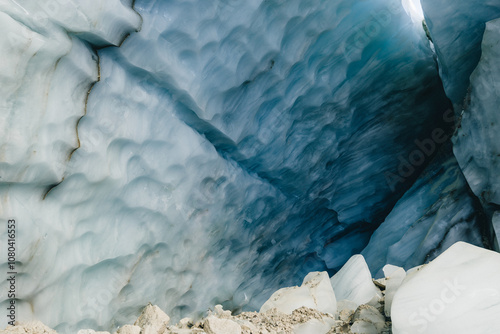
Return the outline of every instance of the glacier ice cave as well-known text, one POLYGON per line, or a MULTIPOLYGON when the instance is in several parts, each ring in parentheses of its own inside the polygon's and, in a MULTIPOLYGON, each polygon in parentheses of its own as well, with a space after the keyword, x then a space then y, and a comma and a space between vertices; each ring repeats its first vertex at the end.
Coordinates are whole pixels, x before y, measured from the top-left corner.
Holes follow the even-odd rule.
POLYGON ((61 333, 75 333, 83 327, 111 331, 134 320, 148 302, 157 305, 176 320, 189 316, 195 318, 217 303, 234 312, 258 310, 277 289, 300 284, 308 273, 322 270, 333 276, 354 254, 362 254, 374 278, 384 277, 388 264, 409 269, 432 261, 459 241, 499 252, 500 220, 500 0, 224 0, 0 0, 0 158, 1 276, 1 330, 9 324, 4 314, 15 299, 16 321, 39 320, 61 333), (8 295, 11 275, 15 275, 15 297, 8 295))

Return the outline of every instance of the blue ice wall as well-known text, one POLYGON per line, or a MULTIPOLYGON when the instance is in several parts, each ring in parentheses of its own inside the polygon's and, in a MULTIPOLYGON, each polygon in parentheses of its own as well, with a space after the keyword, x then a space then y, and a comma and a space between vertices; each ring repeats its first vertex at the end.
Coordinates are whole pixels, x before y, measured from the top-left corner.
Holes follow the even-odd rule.
MULTIPOLYGON (((84 188, 97 184, 100 201, 89 202, 88 214, 76 213, 75 225, 96 224, 106 227, 108 238, 122 240, 123 250, 109 250, 106 242, 96 254, 108 254, 103 258, 93 258, 89 264, 106 259, 112 262, 120 256, 132 256, 139 265, 111 303, 120 309, 109 317, 120 323, 150 300, 175 317, 195 313, 219 301, 234 309, 256 309, 277 287, 298 283, 307 272, 321 269, 336 270, 354 253, 361 251, 378 225, 430 161, 435 151, 415 160, 412 154, 421 139, 431 136, 436 126, 448 127, 442 116, 450 107, 441 85, 433 55, 423 31, 415 28, 398 2, 373 1, 370 6, 351 2, 257 1, 137 1, 135 7, 143 19, 142 31, 131 35, 119 48, 100 50, 101 81, 93 87, 86 115, 78 125, 82 147, 73 154, 74 172, 51 196, 59 202, 73 182, 84 188), (111 218, 126 212, 127 239, 119 235, 123 221, 111 218), (139 287, 142 276, 149 282, 165 295, 139 287), (152 265, 144 264, 142 251, 159 255, 152 265), (151 225, 157 227, 147 234, 139 231, 151 225), (91 132, 97 127, 102 135, 94 137, 91 132), (186 285, 177 281, 186 274, 186 285), (158 191, 172 194, 158 197, 158 191)), ((72 207, 82 208, 89 198, 70 201, 72 207)), ((98 285, 96 277, 90 274, 87 286, 98 285)))
POLYGON ((457 241, 463 241, 483 247, 490 245, 483 237, 488 234, 488 220, 481 207, 480 203, 471 190, 452 152, 452 144, 447 143, 409 191, 401 198, 382 224, 373 234, 368 245, 362 252, 372 273, 376 277, 384 277, 382 269, 386 263, 399 266, 409 269, 424 263, 431 261, 457 241))
POLYGON ((482 55, 479 63, 470 77, 471 83, 466 106, 462 114, 461 125, 454 137, 454 152, 474 193, 479 197, 485 206, 491 206, 490 210, 497 210, 500 206, 500 182, 498 177, 499 171, 500 145, 498 116, 499 112, 499 89, 497 81, 499 70, 498 64, 499 52, 499 19, 487 22, 487 26, 482 44, 482 55))
POLYGON ((438 57, 441 77, 448 97, 457 105, 457 109, 461 109, 469 84, 469 78, 478 63, 481 56, 481 44, 486 22, 500 17, 500 0, 486 0, 481 2, 445 0, 420 0, 429 30, 433 40, 438 57))

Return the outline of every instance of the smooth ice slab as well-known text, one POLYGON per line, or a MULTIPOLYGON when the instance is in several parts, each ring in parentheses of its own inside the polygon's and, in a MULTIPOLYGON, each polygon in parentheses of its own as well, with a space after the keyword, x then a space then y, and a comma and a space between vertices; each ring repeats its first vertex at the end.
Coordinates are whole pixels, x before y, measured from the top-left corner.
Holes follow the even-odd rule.
POLYGON ((370 271, 362 255, 354 255, 330 280, 332 286, 335 292, 337 300, 347 300, 353 302, 358 306, 363 304, 376 303, 381 298, 381 294, 377 287, 374 285, 370 271))
POLYGON ((394 334, 441 333, 497 333, 500 328, 500 319, 498 315, 500 311, 500 254, 462 242, 458 242, 437 258, 407 278, 398 290, 394 298, 391 311, 394 334))
POLYGON ((392 304, 394 297, 397 291, 401 285, 406 276, 406 272, 403 268, 390 265, 386 265, 383 269, 385 275, 386 281, 385 280, 386 286, 385 295, 384 312, 387 317, 391 317, 391 312, 392 304))

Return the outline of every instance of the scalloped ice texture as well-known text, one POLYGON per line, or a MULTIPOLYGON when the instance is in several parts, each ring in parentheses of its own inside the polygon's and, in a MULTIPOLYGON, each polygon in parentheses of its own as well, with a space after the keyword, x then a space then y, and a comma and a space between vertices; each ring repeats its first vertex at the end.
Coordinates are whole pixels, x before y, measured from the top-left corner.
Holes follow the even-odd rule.
POLYGON ((2 61, 0 68, 2 75, 2 89, 0 93, 0 134, 0 164, 1 182, 18 182, 42 185, 50 185, 61 181, 70 154, 78 145, 75 126, 78 120, 85 113, 85 102, 91 83, 97 80, 97 67, 96 54, 83 39, 103 45, 117 44, 129 33, 138 29, 140 25, 140 17, 133 10, 122 5, 118 0, 110 1, 86 1, 78 5, 69 0, 31 1, 22 1, 22 6, 14 1, 1 1, 0 6, 0 27, 2 31, 1 45, 2 61))
POLYGON ((5 33, 2 42, 3 59, 2 64, 2 86, 1 97, 2 111, 0 124, 2 136, 0 140, 1 168, 2 181, 9 182, 35 183, 48 185, 60 181, 69 154, 78 145, 76 135, 76 122, 84 112, 86 95, 91 83, 97 79, 97 68, 93 51, 78 39, 71 39, 61 31, 54 27, 51 33, 37 32, 28 28, 5 13, 0 13, 2 29, 5 33), (58 96, 72 96, 68 99, 62 99, 58 96))
POLYGON ((360 3, 312 1, 288 1, 285 7, 281 1, 234 1, 222 6, 216 1, 137 1, 136 6, 145 20, 143 30, 128 40, 120 51, 131 64, 151 72, 161 84, 175 87, 177 96, 189 95, 187 108, 178 110, 178 116, 199 132, 205 134, 214 145, 245 168, 265 179, 288 195, 298 198, 309 207, 316 206, 337 212, 341 221, 347 224, 379 221, 411 182, 404 183, 394 193, 386 182, 385 172, 398 170, 398 155, 407 156, 413 148, 406 144, 430 130, 427 121, 440 121, 439 114, 449 108, 435 73, 435 65, 423 31, 414 29, 399 1, 375 1, 370 7, 360 3))
POLYGON ((482 53, 481 60, 471 76, 470 103, 463 113, 461 125, 453 139, 454 145, 454 152, 473 192, 486 204, 500 206, 500 146, 500 125, 498 113, 500 102, 500 89, 498 82, 500 71, 498 64, 500 60, 500 19, 487 22, 482 45, 482 53))
MULTIPOLYGON (((17 286, 21 293, 17 311, 22 320, 30 320, 35 312, 49 309, 51 298, 47 298, 42 305, 33 309, 34 295, 46 286, 40 282, 51 269, 53 258, 45 258, 44 248, 56 249, 61 244, 46 238, 63 225, 65 221, 52 221, 53 213, 60 211, 60 207, 45 206, 42 199, 48 188, 61 181, 66 169, 71 152, 78 146, 76 127, 77 121, 85 112, 85 102, 91 84, 98 79, 97 56, 88 41, 96 42, 100 45, 119 44, 126 34, 139 29, 141 17, 129 7, 125 7, 118 1, 88 1, 79 5, 67 0, 33 1, 27 0, 20 3, 13 1, 0 1, 0 52, 1 56, 0 69, 0 194, 0 216, 2 221, 15 218, 22 224, 17 233, 19 265, 26 264, 26 271, 18 276, 17 286), (75 36, 84 31, 85 35, 75 36), (33 259, 32 266, 27 265, 33 259)), ((6 232, 0 235, 1 245, 7 245, 6 232)), ((0 327, 4 328, 7 320, 3 316, 0 327)), ((4 279, 0 288, 7 292, 4 279)), ((2 268, 6 271, 7 265, 2 259, 2 268)), ((2 307, 9 301, 2 299, 2 307)), ((51 308, 53 312, 58 312, 58 308, 51 308)))
MULTIPOLYGON (((271 289, 262 287, 274 276, 259 277, 279 265, 277 259, 285 259, 283 237, 276 231, 272 240, 266 239, 282 226, 286 226, 286 234, 296 228, 293 218, 285 223, 286 213, 294 212, 291 203, 277 190, 220 156, 209 142, 174 116, 176 103, 167 91, 135 76, 132 68, 125 68, 112 57, 115 50, 101 51, 102 81, 95 86, 88 103, 88 114, 79 124, 82 147, 74 153, 71 162, 72 174, 46 198, 46 202, 62 205, 63 211, 74 218, 66 225, 73 230, 55 255, 55 267, 68 267, 72 260, 81 257, 81 270, 71 270, 71 277, 85 276, 77 281, 51 274, 62 288, 55 293, 68 304, 81 299, 85 303, 70 305, 81 310, 63 315, 47 313, 53 324, 66 318, 73 322, 85 315, 85 327, 108 325, 111 319, 118 324, 129 322, 146 302, 157 304, 175 319, 204 310, 217 303, 232 300, 229 306, 242 307, 259 292, 271 289), (103 293, 95 308, 88 307, 92 297, 103 293), (125 101, 123 91, 134 92, 125 101)), ((295 235, 303 240, 302 233, 309 233, 321 227, 312 226, 307 232, 297 231, 295 235)))
POLYGON ((438 58, 440 75, 447 95, 456 106, 456 112, 460 113, 469 84, 469 78, 481 56, 481 43, 486 22, 500 17, 500 0, 484 0, 479 3, 471 1, 441 0, 420 0, 429 30, 432 37, 438 58))
MULTIPOLYGON (((397 173, 401 157, 407 157, 414 148, 413 140, 428 137, 448 106, 424 32, 415 29, 398 1, 355 2, 349 1, 279 1, 193 1, 137 1, 136 8, 144 19, 143 29, 126 40, 121 47, 99 50, 102 80, 93 87, 87 105, 87 115, 79 122, 78 131, 81 146, 61 169, 53 171, 67 151, 57 151, 58 157, 46 158, 31 178, 17 176, 12 180, 26 184, 1 184, 2 217, 13 217, 20 222, 17 239, 24 245, 19 251, 19 314, 28 319, 32 315, 62 333, 75 333, 77 328, 113 329, 132 320, 148 302, 157 304, 175 319, 199 313, 220 302, 227 309, 256 309, 279 287, 297 284, 309 271, 339 268, 352 254, 364 248, 373 230, 422 170, 423 164, 392 190, 386 179, 386 172, 397 173), (41 201, 47 185, 59 180, 66 178, 41 201), (40 178, 47 169, 51 177, 40 178)), ((96 18, 98 32, 114 32, 116 22, 132 22, 125 30, 135 26, 137 15, 112 20, 120 10, 96 18)), ((82 114, 83 96, 96 73, 92 71, 67 103, 82 114)), ((101 43, 96 32, 67 26, 92 43, 101 43)), ((74 122, 63 129, 48 131, 54 138, 74 132, 74 122)), ((58 101, 68 97, 69 92, 55 90, 48 95, 58 101)), ((16 125, 30 123, 21 119, 10 121, 7 133, 11 136, 16 125)), ((35 166, 28 157, 17 157, 20 165, 35 166)), ((105 34, 99 38, 109 41, 116 40, 105 34)), ((33 119, 33 126, 45 123, 41 120, 33 119)), ((27 94, 18 98, 25 103, 27 94)))

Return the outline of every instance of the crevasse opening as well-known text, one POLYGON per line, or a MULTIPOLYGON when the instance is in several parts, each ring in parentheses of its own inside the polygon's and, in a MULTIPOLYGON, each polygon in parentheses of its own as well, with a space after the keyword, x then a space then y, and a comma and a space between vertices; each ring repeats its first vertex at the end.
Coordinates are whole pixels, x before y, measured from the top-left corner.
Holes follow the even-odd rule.
POLYGON ((414 23, 420 25, 423 20, 424 20, 424 16, 420 0, 402 0, 402 4, 407 14, 412 21, 414 23))

